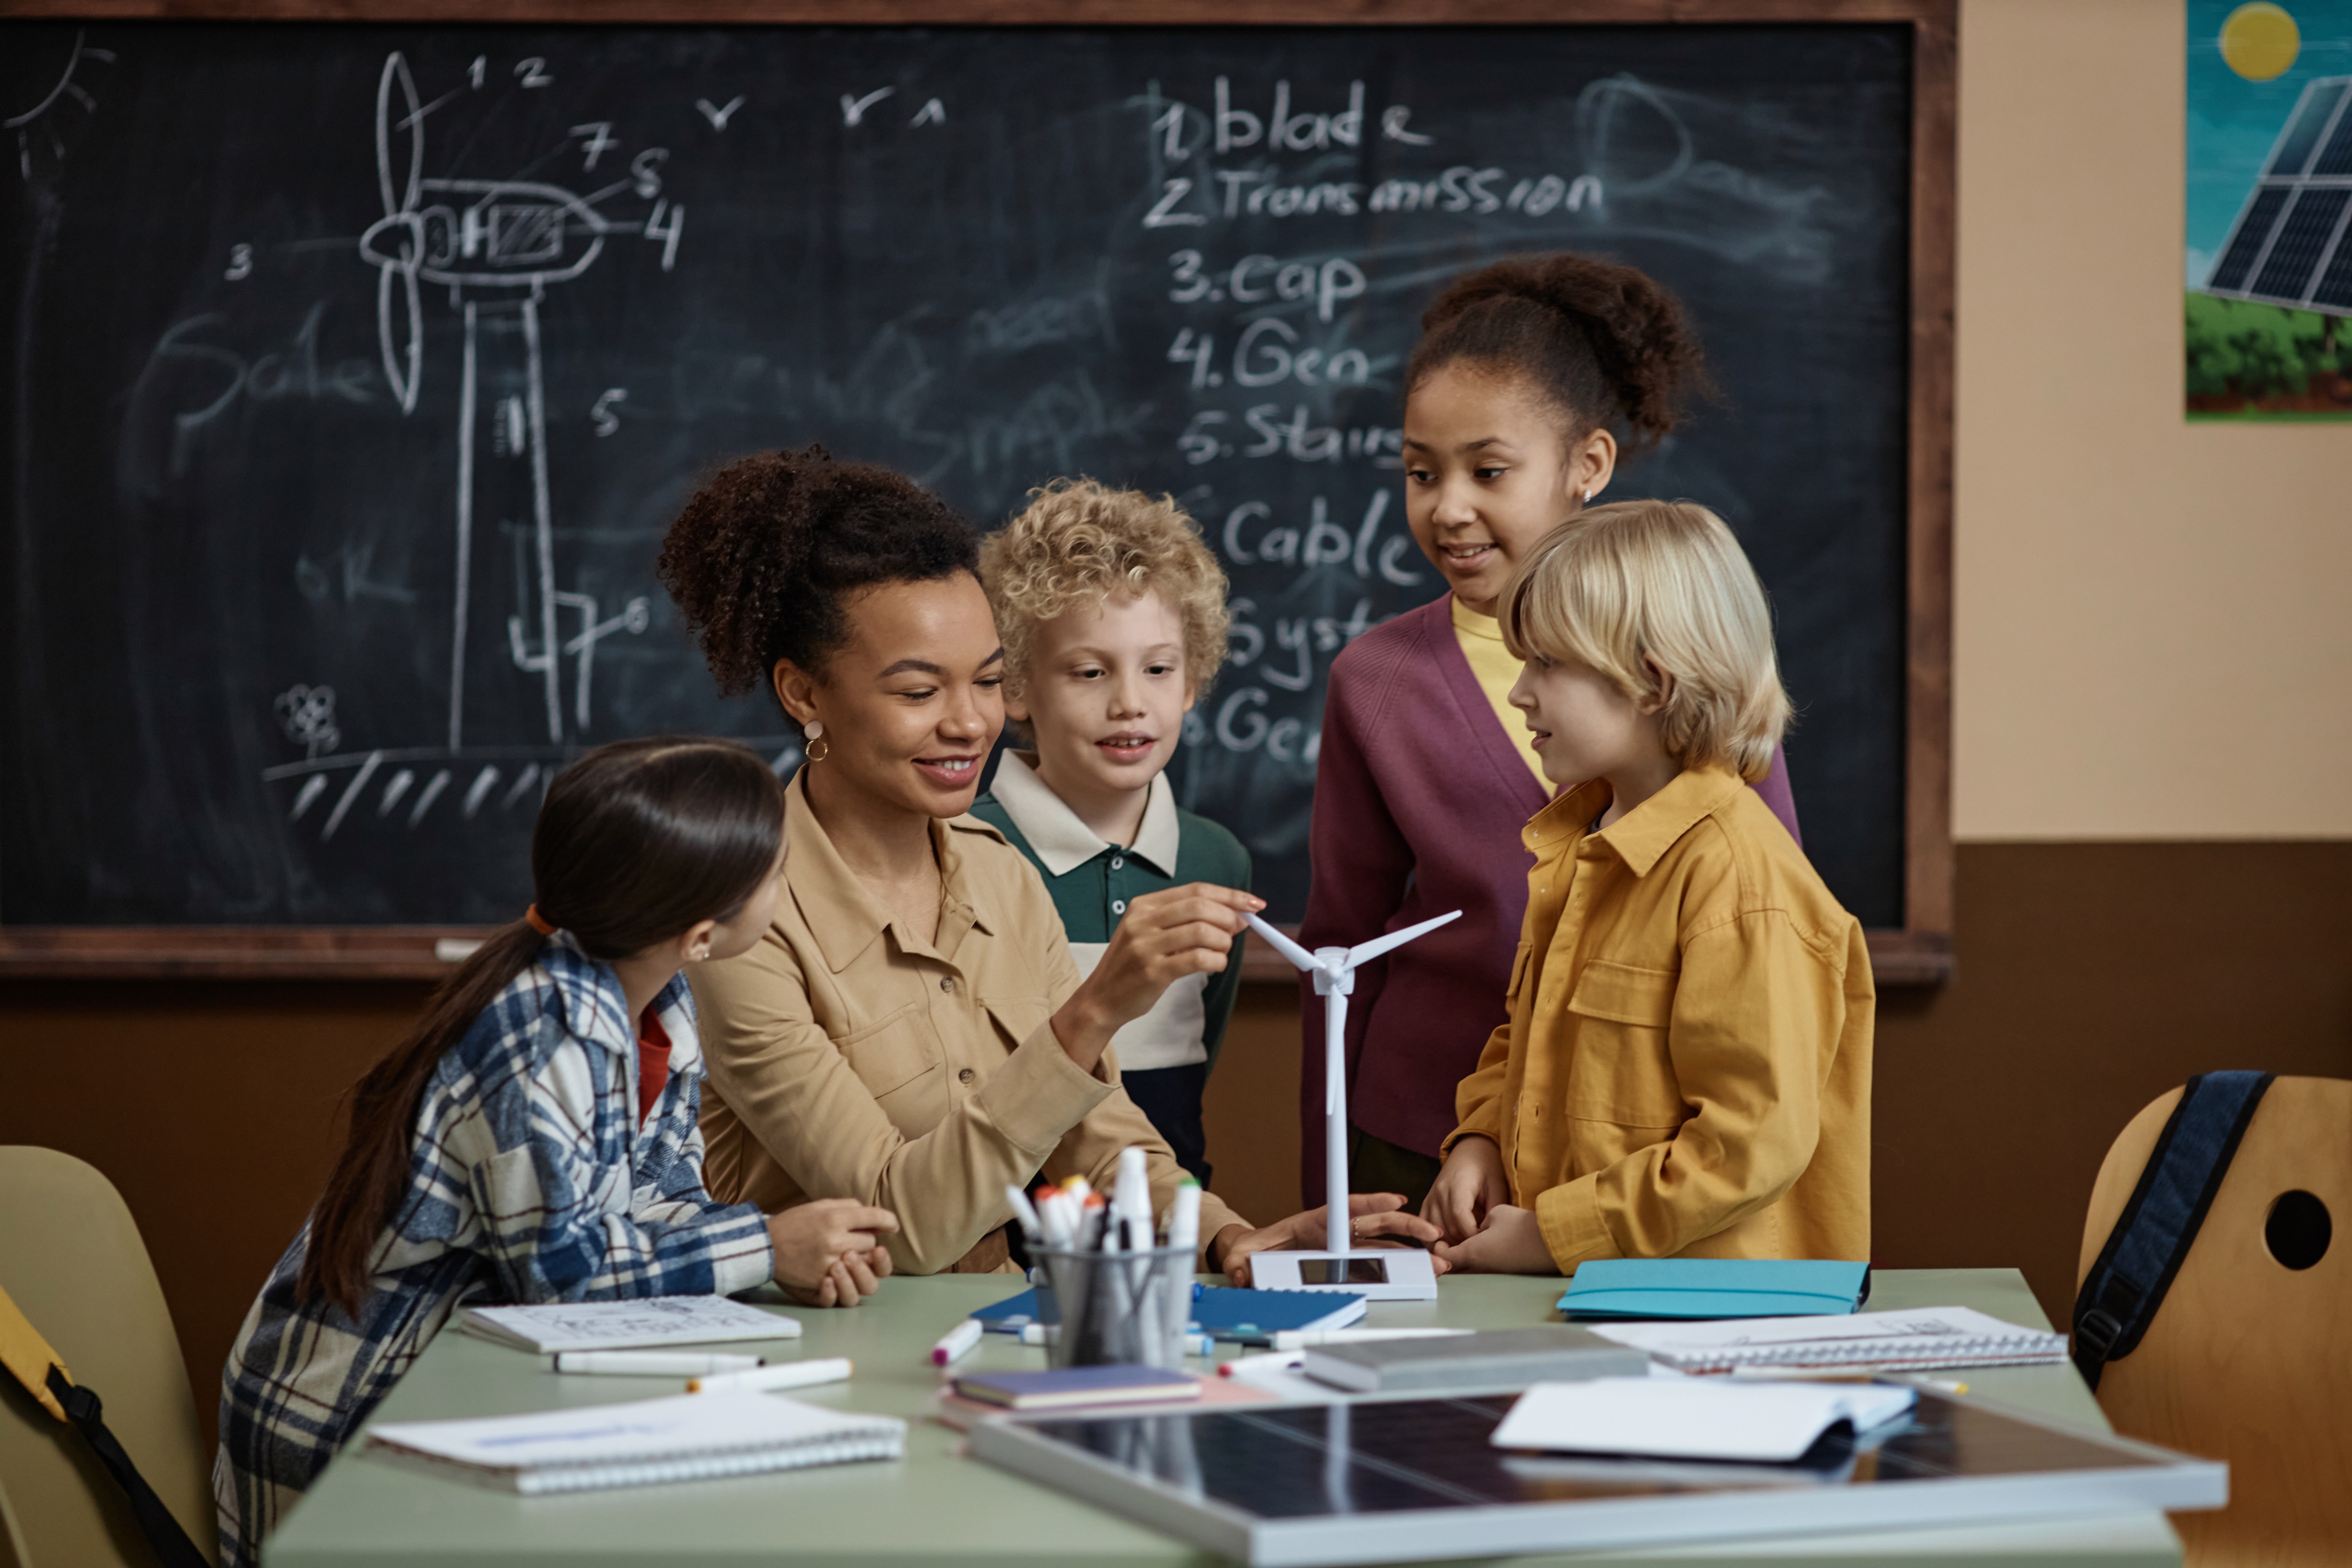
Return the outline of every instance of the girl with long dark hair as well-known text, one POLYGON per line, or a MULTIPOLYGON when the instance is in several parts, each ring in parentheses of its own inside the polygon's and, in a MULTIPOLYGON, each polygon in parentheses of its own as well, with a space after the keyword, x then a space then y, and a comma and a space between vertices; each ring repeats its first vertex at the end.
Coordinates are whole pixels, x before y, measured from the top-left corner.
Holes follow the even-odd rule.
POLYGON ((268 1531, 461 1304, 537 1303, 744 1291, 772 1278, 809 1306, 853 1305, 891 1270, 878 1237, 897 1226, 888 1211, 840 1200, 768 1217, 751 1205, 719 1205, 704 1188, 698 1114, 701 1056, 686 967, 746 952, 773 919, 784 861, 782 793, 763 761, 722 741, 653 739, 606 746, 580 759, 554 779, 533 830, 533 906, 470 957, 433 996, 419 1025, 350 1092, 348 1137, 321 1198, 251 1308, 226 1367, 215 1485, 226 1564, 255 1563, 268 1531))

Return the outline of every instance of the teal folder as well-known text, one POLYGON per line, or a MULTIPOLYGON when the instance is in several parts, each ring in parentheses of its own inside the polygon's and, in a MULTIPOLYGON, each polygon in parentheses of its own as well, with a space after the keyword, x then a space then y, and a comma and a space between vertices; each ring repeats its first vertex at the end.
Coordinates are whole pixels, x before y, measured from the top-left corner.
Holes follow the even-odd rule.
POLYGON ((1854 1313, 1868 1297, 1870 1267, 1865 1261, 1672 1258, 1595 1260, 1582 1264, 1557 1306, 1570 1318, 1691 1320, 1854 1313))

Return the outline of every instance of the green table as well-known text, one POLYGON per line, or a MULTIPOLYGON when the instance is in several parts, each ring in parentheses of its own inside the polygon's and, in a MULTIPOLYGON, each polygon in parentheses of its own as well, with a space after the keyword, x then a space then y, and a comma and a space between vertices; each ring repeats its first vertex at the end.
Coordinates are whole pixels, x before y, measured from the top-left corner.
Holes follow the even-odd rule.
MULTIPOLYGON (((960 1436, 928 1418, 937 1381, 927 1354, 933 1341, 967 1312, 1019 1289, 1009 1276, 888 1279, 877 1298, 850 1311, 794 1310, 805 1337, 759 1347, 772 1357, 852 1356, 856 1380, 796 1393, 810 1403, 899 1415, 912 1422, 903 1462, 858 1464, 758 1477, 530 1500, 415 1472, 364 1455, 356 1442, 335 1460, 266 1547, 268 1568, 346 1568, 364 1564, 480 1568, 516 1563, 739 1564, 903 1568, 957 1563, 1174 1565, 1215 1562, 1176 1540, 959 1455, 960 1436)), ((2174 1565, 2181 1561, 2179 1542, 2160 1513, 2080 1521, 1768 1541, 1659 1551, 1513 1559, 1521 1563, 1818 1562, 1957 1564, 2174 1565)), ((655 1379, 557 1376, 539 1359, 452 1331, 438 1339, 375 1413, 383 1421, 499 1415, 677 1394, 679 1384, 655 1379)), ((1557 1320, 1558 1279, 1472 1277, 1444 1281, 1437 1303, 1374 1303, 1369 1323, 1499 1327, 1557 1320)), ((2033 1297, 2014 1269, 1879 1271, 1872 1308, 1966 1304, 2014 1322, 2047 1326, 2033 1297)), ((1965 1374, 1976 1393, 2052 1417, 2105 1429, 2102 1412, 2070 1366, 1987 1370, 1965 1374)), ((1044 1353, 992 1335, 963 1368, 1042 1365, 1044 1353)))

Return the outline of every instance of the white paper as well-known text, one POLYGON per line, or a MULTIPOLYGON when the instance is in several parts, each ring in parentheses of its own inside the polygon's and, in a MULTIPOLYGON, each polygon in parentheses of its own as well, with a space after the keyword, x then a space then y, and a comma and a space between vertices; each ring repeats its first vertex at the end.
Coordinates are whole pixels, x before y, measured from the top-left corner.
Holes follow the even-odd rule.
POLYGON ((464 1465, 498 1470, 639 1465, 754 1450, 811 1446, 905 1425, 895 1418, 842 1413, 751 1390, 676 1395, 625 1404, 548 1411, 518 1416, 379 1425, 369 1431, 373 1442, 464 1465))
POLYGON ((1660 1361, 1688 1370, 1748 1365, 1864 1365, 1906 1368, 2053 1362, 2065 1357, 2064 1336, 2007 1322, 1966 1307, 1942 1307, 1899 1311, 1682 1322, 1595 1323, 1585 1325, 1601 1337, 1643 1351, 1660 1361))
POLYGON ((478 1336, 541 1353, 562 1351, 666 1347, 712 1342, 799 1338, 803 1328, 796 1320, 721 1296, 671 1296, 627 1300, 464 1309, 460 1328, 478 1336))
POLYGON ((1643 1377, 1538 1384, 1527 1390, 1490 1437, 1497 1448, 1787 1463, 1802 1456, 1831 1426, 1843 1419, 1864 1432, 1908 1412, 1916 1397, 1907 1387, 1856 1384, 1734 1383, 1719 1379, 1658 1380, 1643 1377))

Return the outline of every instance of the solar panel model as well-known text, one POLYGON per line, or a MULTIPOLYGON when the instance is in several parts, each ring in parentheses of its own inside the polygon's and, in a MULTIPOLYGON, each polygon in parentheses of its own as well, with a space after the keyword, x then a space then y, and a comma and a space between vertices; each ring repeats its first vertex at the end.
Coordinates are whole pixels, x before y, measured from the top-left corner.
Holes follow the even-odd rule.
POLYGON ((1912 1415, 1856 1438, 1842 1423, 1792 1465, 1654 1460, 1601 1455, 1555 1455, 1497 1449, 1489 1439, 1517 1396, 1357 1400, 1326 1405, 981 1420, 969 1434, 973 1455, 1255 1568, 1391 1563, 2049 1518, 2221 1507, 2228 1499, 2226 1465, 1923 1391, 1912 1415))
POLYGON ((2352 226, 2347 226, 2347 209, 2352 209, 2352 75, 2310 80, 2289 116, 2203 287, 2207 294, 2342 315, 2352 314, 2352 226))

